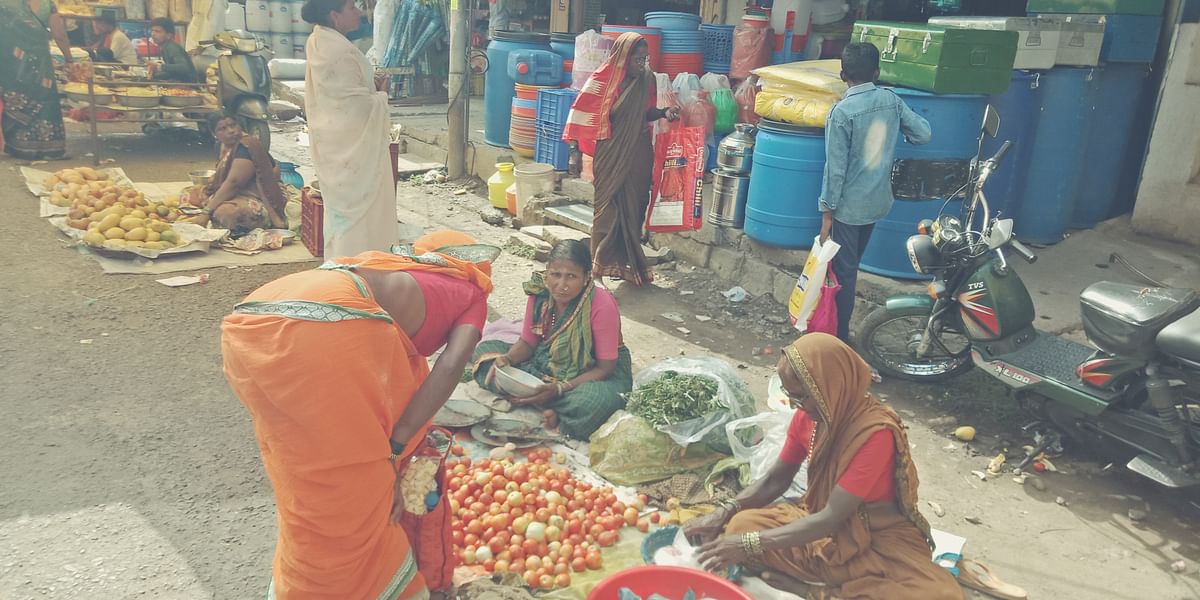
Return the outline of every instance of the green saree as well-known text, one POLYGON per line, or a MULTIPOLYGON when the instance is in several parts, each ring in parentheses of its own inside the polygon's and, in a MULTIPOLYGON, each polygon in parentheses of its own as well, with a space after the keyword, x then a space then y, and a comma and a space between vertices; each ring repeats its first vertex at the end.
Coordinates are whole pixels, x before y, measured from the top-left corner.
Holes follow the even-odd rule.
MULTIPOLYGON (((532 358, 517 367, 547 382, 567 381, 591 369, 595 364, 590 318, 593 284, 589 283, 581 295, 569 304, 563 313, 570 317, 556 320, 545 318, 552 303, 539 273, 524 285, 526 293, 534 298, 535 333, 540 336, 532 358)), ((632 361, 628 349, 623 345, 619 348, 616 368, 606 380, 586 382, 546 405, 557 413, 561 431, 570 437, 585 440, 613 414, 625 406, 624 395, 632 391, 632 361)), ((494 360, 514 346, 504 341, 483 341, 476 349, 473 358, 473 373, 476 384, 498 395, 499 389, 485 380, 494 360)))

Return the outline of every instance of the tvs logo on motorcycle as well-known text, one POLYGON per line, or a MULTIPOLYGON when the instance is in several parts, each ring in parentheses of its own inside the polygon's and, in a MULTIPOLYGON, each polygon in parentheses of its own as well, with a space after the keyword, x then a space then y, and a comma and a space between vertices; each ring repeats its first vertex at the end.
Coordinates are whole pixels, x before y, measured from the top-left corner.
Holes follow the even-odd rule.
MULTIPOLYGON (((974 325, 982 329, 990 336, 999 335, 999 326, 997 314, 994 308, 984 303, 988 298, 988 290, 984 286, 960 294, 959 299, 965 323, 969 326, 974 325)), ((983 284, 971 284, 973 286, 983 284)))

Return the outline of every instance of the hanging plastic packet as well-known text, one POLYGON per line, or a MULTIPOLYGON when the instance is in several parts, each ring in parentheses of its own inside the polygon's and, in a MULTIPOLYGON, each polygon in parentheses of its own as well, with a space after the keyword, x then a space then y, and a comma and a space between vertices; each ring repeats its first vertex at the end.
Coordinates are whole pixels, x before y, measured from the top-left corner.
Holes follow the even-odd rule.
POLYGON ((655 148, 655 161, 654 186, 647 217, 647 231, 661 233, 699 230, 703 222, 703 180, 705 161, 705 128, 676 123, 657 137, 655 148))

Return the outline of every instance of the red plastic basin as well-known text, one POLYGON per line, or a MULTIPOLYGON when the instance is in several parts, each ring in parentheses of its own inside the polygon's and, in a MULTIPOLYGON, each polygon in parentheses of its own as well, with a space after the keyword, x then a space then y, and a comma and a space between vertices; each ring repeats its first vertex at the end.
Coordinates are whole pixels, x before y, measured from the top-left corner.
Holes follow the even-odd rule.
POLYGON ((698 570, 667 566, 647 565, 626 570, 615 574, 600 582, 588 596, 588 600, 617 600, 620 589, 627 588, 644 599, 655 592, 673 600, 681 599, 688 589, 693 590, 698 598, 710 597, 719 600, 754 600, 745 591, 723 578, 698 570))

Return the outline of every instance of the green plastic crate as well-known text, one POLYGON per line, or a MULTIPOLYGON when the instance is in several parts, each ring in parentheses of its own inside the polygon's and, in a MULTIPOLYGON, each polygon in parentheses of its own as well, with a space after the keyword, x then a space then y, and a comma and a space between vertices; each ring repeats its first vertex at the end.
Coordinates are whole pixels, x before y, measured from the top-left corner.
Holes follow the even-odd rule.
POLYGON ((1026 11, 1030 13, 1104 14, 1158 16, 1163 15, 1165 0, 1028 0, 1026 11))
POLYGON ((887 83, 937 93, 982 94, 998 94, 1007 90, 1012 77, 1019 35, 1016 31, 966 29, 898 22, 860 21, 855 24, 851 41, 871 43, 880 50, 880 80, 887 83))

